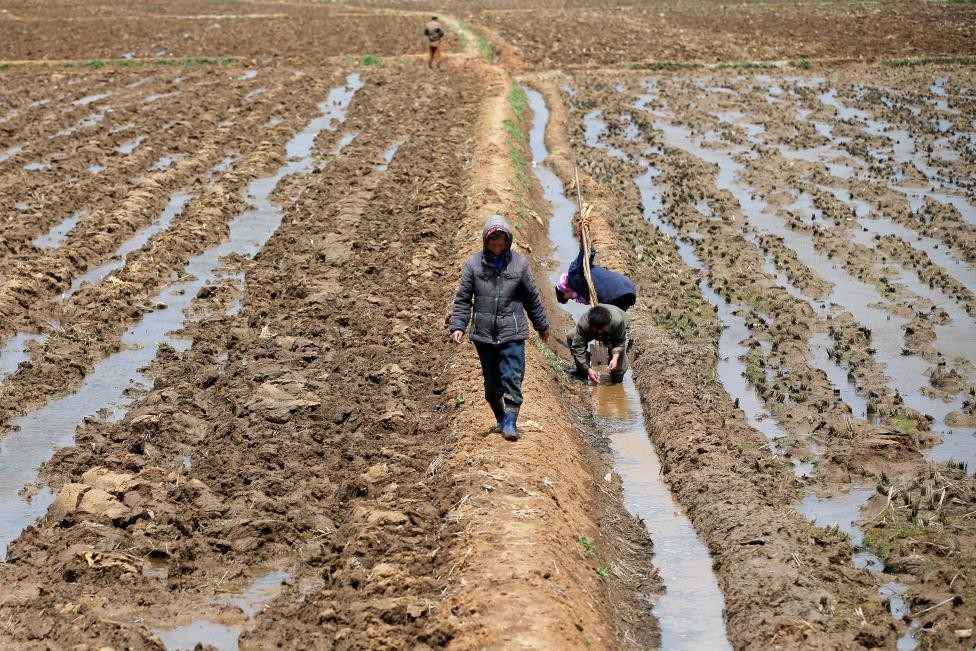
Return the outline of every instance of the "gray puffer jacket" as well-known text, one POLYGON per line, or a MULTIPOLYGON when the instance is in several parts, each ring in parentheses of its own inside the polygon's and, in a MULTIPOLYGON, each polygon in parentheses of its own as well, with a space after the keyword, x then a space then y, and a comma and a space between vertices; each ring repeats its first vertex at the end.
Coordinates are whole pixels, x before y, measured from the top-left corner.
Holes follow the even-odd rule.
POLYGON ((460 286, 454 300, 452 317, 449 326, 450 332, 466 330, 473 311, 473 323, 470 339, 475 342, 498 344, 526 340, 529 335, 526 308, 534 327, 539 333, 548 330, 549 326, 542 301, 527 261, 524 257, 511 251, 512 230, 502 216, 495 215, 487 220, 483 229, 483 251, 470 256, 464 265, 460 286), (501 257, 502 263, 497 265, 491 260, 487 250, 487 237, 495 231, 502 231, 507 237, 507 248, 501 257))

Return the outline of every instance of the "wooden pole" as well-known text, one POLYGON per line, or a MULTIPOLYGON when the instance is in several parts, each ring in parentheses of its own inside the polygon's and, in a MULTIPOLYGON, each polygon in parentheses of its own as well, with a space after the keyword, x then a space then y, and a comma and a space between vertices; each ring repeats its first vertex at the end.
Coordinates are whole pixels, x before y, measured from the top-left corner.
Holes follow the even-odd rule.
POLYGON ((584 275, 586 280, 589 293, 589 301, 591 306, 595 306, 599 304, 599 300, 594 286, 592 281, 590 265, 590 251, 591 247, 588 220, 592 207, 588 205, 584 206, 582 199, 581 188, 578 171, 578 167, 574 167, 574 180, 576 187, 579 213, 580 215, 580 239, 583 250, 583 259, 584 275))

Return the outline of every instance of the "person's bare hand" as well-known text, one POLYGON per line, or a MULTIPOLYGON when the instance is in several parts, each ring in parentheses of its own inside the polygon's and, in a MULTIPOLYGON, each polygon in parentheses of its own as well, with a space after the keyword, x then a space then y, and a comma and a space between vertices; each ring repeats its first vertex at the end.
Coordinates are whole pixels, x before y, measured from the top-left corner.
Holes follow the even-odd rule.
POLYGON ((460 330, 456 330, 451 333, 451 338, 454 343, 459 344, 463 343, 464 336, 464 332, 460 330))
POLYGON ((615 371, 618 365, 619 359, 619 354, 615 354, 612 358, 608 365, 607 370, 611 373, 615 371))
POLYGON ((600 384, 600 380, 599 375, 594 369, 590 368, 587 372, 587 376, 591 383, 598 385, 600 384))
POLYGON ((539 338, 545 343, 547 343, 550 337, 550 333, 548 329, 544 331, 539 333, 539 338))

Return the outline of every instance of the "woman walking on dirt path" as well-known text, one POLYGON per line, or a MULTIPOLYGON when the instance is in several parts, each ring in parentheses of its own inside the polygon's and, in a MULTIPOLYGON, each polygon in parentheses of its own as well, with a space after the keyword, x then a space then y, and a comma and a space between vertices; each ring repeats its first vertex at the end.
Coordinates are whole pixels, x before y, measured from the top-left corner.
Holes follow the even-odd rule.
POLYGON ((492 432, 501 433, 509 441, 518 441, 517 416, 523 400, 521 389, 525 366, 524 343, 529 335, 526 308, 533 326, 544 343, 549 337, 549 324, 541 298, 526 259, 512 250, 513 230, 501 215, 494 215, 485 222, 482 235, 483 250, 470 256, 464 264, 460 285, 454 300, 449 328, 453 342, 461 344, 473 311, 473 323, 470 337, 478 353, 484 378, 485 396, 497 420, 492 432))
POLYGON ((428 39, 429 55, 428 68, 432 69, 436 63, 437 69, 441 69, 441 58, 442 54, 441 49, 444 32, 438 20, 437 16, 432 16, 430 21, 425 25, 425 35, 428 39))

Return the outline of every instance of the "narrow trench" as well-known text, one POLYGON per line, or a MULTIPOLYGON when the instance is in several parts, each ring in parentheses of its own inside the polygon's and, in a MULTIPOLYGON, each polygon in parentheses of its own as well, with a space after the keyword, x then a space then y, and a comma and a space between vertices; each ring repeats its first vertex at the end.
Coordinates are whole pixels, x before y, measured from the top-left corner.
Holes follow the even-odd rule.
POLYGON ((287 160, 273 175, 256 179, 248 185, 244 195, 254 207, 231 220, 228 240, 189 259, 183 279, 168 286, 151 299, 169 306, 149 313, 128 329, 122 338, 123 349, 101 361, 87 376, 78 390, 14 421, 8 433, 0 441, 0 561, 5 559, 8 545, 22 530, 44 514, 56 496, 47 487, 30 490, 40 466, 50 458, 56 448, 71 445, 78 425, 84 417, 108 410, 113 418, 120 418, 125 412, 124 391, 143 377, 139 370, 152 362, 158 346, 165 343, 178 350, 186 350, 191 343, 174 335, 185 323, 185 310, 203 286, 213 281, 221 269, 221 259, 231 254, 253 257, 276 231, 283 217, 283 209, 272 202, 271 194, 280 181, 289 175, 308 173, 315 161, 312 151, 316 137, 323 131, 334 131, 345 118, 349 103, 363 82, 352 72, 344 85, 333 89, 326 100, 319 105, 321 113, 286 144, 287 160))
MULTIPOLYGON (((591 394, 596 420, 609 439, 614 459, 614 468, 622 480, 626 508, 633 514, 643 519, 654 544, 654 563, 665 585, 665 594, 653 610, 661 628, 661 647, 665 649, 731 649, 724 618, 724 598, 718 586, 708 551, 696 534, 689 520, 674 500, 660 473, 660 463, 645 427, 639 396, 633 382, 632 371, 628 371, 621 385, 593 387, 591 394)), ((541 93, 524 87, 533 116, 530 141, 534 172, 553 211, 549 223, 549 236, 558 266, 549 279, 554 285, 561 273, 577 255, 579 246, 571 227, 576 204, 566 198, 562 182, 545 164, 548 154, 544 140, 549 114, 541 93)), ((575 319, 586 309, 583 305, 571 301, 563 307, 575 319)))

